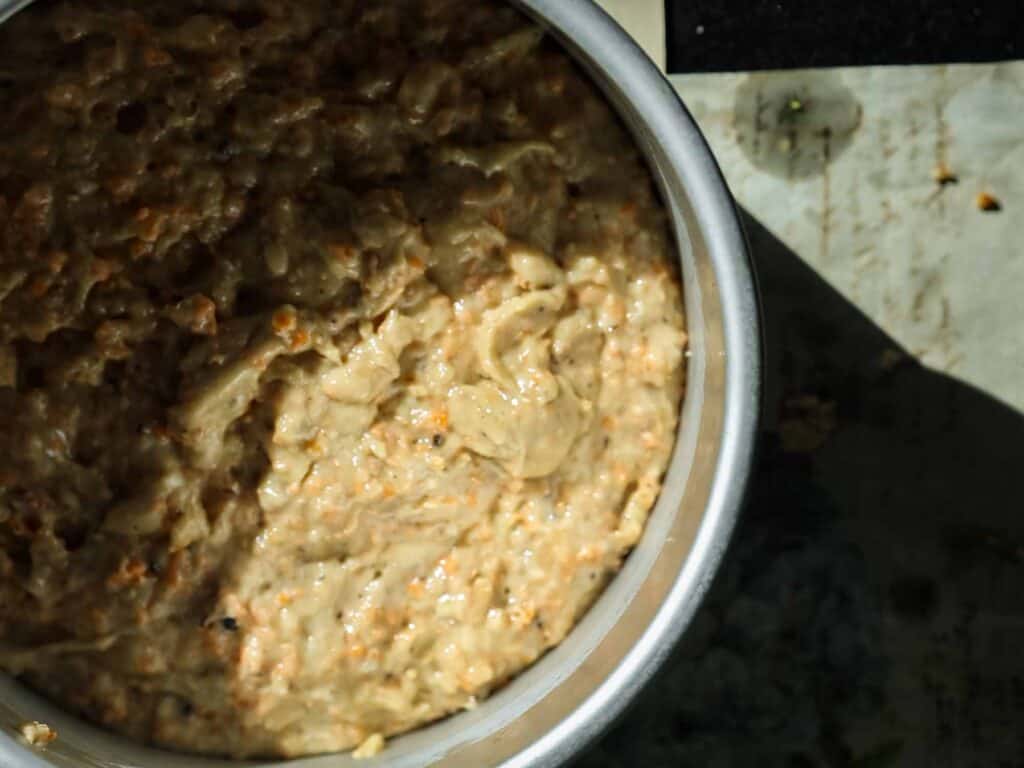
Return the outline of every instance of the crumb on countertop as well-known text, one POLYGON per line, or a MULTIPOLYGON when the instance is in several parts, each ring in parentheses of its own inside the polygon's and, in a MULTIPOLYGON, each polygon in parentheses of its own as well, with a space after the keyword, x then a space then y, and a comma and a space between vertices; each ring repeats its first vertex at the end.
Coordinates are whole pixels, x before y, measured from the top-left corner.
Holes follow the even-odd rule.
POLYGON ((19 726, 19 731, 23 739, 30 745, 36 747, 42 747, 47 745, 54 741, 57 737, 57 731, 46 724, 39 721, 28 721, 19 726))
POLYGON ((1002 205, 998 198, 987 192, 980 192, 976 198, 976 203, 979 210, 986 212, 997 212, 1002 210, 1002 205))
POLYGON ((908 360, 908 354, 899 348, 891 347, 884 350, 878 358, 877 362, 880 369, 884 372, 890 372, 908 360))
POLYGON ((384 737, 379 733, 374 733, 361 743, 352 753, 353 758, 358 760, 370 758, 376 756, 383 750, 385 743, 384 737))

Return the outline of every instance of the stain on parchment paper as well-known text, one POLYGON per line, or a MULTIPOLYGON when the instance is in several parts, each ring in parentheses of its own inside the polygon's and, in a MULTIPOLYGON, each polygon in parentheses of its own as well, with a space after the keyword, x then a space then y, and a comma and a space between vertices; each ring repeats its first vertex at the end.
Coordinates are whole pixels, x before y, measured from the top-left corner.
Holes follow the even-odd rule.
POLYGON ((801 72, 758 72, 748 76, 738 88, 734 110, 735 125, 741 148, 755 166, 772 174, 790 179, 805 179, 823 174, 830 163, 848 147, 862 120, 862 107, 836 73, 828 72, 801 72))

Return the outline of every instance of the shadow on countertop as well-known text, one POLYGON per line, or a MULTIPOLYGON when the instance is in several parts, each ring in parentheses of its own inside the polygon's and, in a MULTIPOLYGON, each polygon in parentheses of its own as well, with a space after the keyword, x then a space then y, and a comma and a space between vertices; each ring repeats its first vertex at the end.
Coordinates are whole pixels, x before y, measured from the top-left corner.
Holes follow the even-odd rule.
POLYGON ((766 405, 760 457, 746 510, 713 590, 671 661, 633 709, 578 765, 584 768, 837 767, 1020 768, 1024 763, 1024 416, 973 387, 921 366, 748 214, 744 214, 763 294, 767 351, 766 405))
POLYGON ((668 37, 668 66, 670 72, 737 71, 767 69, 1006 60, 1024 56, 1024 37, 1020 33, 1019 5, 1003 0, 947 0, 939 4, 925 0, 904 0, 882 6, 870 0, 853 0, 836 7, 806 0, 665 0, 668 37))

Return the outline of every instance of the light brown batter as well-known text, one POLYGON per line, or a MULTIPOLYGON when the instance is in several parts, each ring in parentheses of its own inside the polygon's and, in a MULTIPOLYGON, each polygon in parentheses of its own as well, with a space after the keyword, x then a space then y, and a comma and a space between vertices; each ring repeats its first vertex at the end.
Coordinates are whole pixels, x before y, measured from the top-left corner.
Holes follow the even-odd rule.
POLYGON ((39 2, 0 28, 0 665, 83 715, 139 739, 186 750, 235 755, 296 755, 368 745, 474 704, 562 640, 616 570, 643 530, 673 444, 682 389, 683 313, 664 216, 637 150, 604 102, 563 53, 514 10, 488 0, 205 0, 201 2, 74 0, 61 5, 39 2))

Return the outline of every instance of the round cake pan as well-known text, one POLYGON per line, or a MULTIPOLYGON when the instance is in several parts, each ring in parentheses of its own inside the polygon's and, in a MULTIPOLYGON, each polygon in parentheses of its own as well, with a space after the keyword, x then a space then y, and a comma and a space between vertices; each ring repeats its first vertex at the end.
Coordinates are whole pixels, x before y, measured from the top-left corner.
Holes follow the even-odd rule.
MULTIPOLYGON (((475 708, 392 740, 378 757, 357 762, 347 755, 328 755, 289 761, 258 761, 249 765, 297 768, 424 768, 429 765, 450 768, 548 768, 565 763, 606 728, 654 675, 692 618, 718 567, 737 518, 751 466, 759 406, 761 363, 759 318, 754 279, 743 233, 731 195, 700 132, 669 83, 627 34, 590 0, 517 0, 517 5, 551 31, 606 94, 647 159, 671 218, 684 285, 689 337, 688 383, 677 441, 662 491, 642 538, 621 571, 565 641, 504 688, 475 708)), ((178 754, 141 746, 78 720, 6 676, 0 675, 0 767, 19 768, 223 768, 240 763, 178 754), (30 748, 16 736, 19 723, 41 719, 58 730, 59 738, 43 750, 30 748)), ((0 0, 0 22, 28 4, 28 0, 0 0)))

